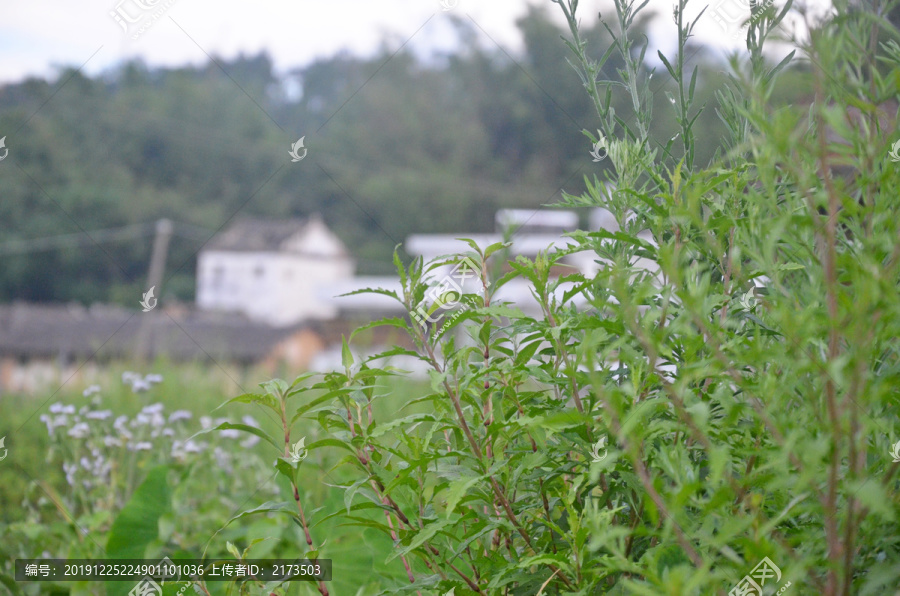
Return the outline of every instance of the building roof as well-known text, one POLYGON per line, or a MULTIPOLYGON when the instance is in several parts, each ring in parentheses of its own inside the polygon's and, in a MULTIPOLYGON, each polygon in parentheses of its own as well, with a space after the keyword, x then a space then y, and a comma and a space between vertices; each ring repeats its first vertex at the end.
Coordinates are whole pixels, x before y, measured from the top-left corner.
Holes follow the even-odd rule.
POLYGON ((131 356, 144 323, 150 357, 164 355, 177 360, 207 360, 211 358, 230 362, 251 363, 259 361, 268 355, 277 344, 308 325, 279 328, 253 322, 243 317, 232 314, 225 315, 194 310, 176 314, 156 311, 146 313, 108 305, 95 305, 89 308, 78 305, 39 305, 16 303, 10 305, 0 305, 0 356, 78 359, 113 359, 131 356))
POLYGON ((494 216, 497 230, 501 232, 508 229, 525 231, 530 230, 556 231, 561 232, 577 229, 579 221, 578 214, 573 211, 542 209, 499 209, 494 216))
MULTIPOLYGON (((423 256, 427 261, 439 256, 471 252, 470 245, 459 239, 464 237, 475 241, 478 246, 483 249, 492 244, 504 241, 501 234, 415 234, 408 237, 406 243, 406 250, 412 255, 423 256)), ((513 255, 535 256, 539 251, 544 251, 553 248, 562 249, 578 244, 574 239, 557 234, 537 233, 531 233, 513 236, 510 251, 513 255)))
POLYGON ((252 252, 319 252, 323 244, 330 244, 333 248, 327 256, 346 256, 347 252, 340 240, 330 232, 318 213, 306 218, 274 219, 243 217, 237 218, 226 228, 215 236, 204 246, 203 250, 252 252))

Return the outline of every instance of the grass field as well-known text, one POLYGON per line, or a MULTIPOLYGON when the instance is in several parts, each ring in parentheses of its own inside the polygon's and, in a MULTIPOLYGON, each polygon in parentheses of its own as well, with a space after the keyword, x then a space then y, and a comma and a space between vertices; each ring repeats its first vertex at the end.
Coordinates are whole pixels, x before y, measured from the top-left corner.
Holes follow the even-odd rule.
MULTIPOLYGON (((11 583, 15 558, 102 558, 113 555, 125 526, 116 527, 117 520, 146 478, 161 468, 168 494, 158 518, 144 515, 147 528, 127 528, 137 536, 149 531, 146 543, 126 537, 132 555, 154 559, 167 555, 185 558, 217 557, 232 558, 227 545, 231 543, 250 558, 297 558, 308 554, 301 529, 285 513, 259 513, 227 523, 236 513, 272 502, 292 502, 288 484, 275 479, 274 460, 279 454, 272 445, 240 431, 214 432, 194 437, 194 447, 207 443, 204 449, 185 448, 191 435, 226 418, 233 422, 250 421, 277 436, 281 431, 278 420, 258 406, 235 403, 216 409, 228 399, 245 391, 253 392, 268 375, 248 370, 239 378, 226 378, 220 369, 158 363, 142 372, 159 374, 163 380, 138 393, 121 377, 126 368, 110 368, 94 394, 84 396, 87 386, 66 385, 56 393, 0 396, 0 437, 6 437, 7 458, 0 463, 0 571, 10 594, 125 594, 130 586, 102 582, 42 583, 11 583)), ((341 455, 325 449, 312 452, 302 466, 301 498, 321 558, 333 559, 334 577, 328 588, 333 595, 378 593, 380 587, 373 570, 403 579, 403 567, 383 563, 393 546, 390 538, 375 530, 340 526, 336 519, 321 520, 345 506, 341 484, 349 484, 338 462, 341 455)), ((415 387, 392 390, 375 408, 396 413, 415 387)), ((316 421, 299 420, 292 436, 316 439, 316 421)), ((238 593, 233 585, 209 582, 209 594, 238 593)), ((295 583, 286 594, 314 594, 312 584, 295 583)))

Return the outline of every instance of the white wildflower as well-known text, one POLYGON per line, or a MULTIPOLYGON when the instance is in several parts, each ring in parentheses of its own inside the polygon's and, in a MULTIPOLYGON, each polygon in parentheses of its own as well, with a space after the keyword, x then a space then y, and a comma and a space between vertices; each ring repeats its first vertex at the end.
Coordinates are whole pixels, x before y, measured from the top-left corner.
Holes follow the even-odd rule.
POLYGON ((144 441, 146 442, 142 442, 132 443, 128 446, 130 450, 134 451, 151 450, 153 447, 152 443, 144 441))
POLYGON ((40 416, 40 421, 44 422, 47 428, 48 434, 52 435, 55 427, 52 420, 48 415, 45 414, 40 416))
POLYGON ((174 422, 180 420, 186 420, 192 418, 192 412, 185 410, 177 410, 171 413, 169 417, 169 423, 174 422))
POLYGON ((200 422, 203 429, 207 429, 211 427, 212 425, 212 418, 208 416, 203 416, 200 418, 200 422))
POLYGON ((220 435, 225 438, 234 439, 241 437, 241 431, 234 429, 228 429, 220 431, 220 435))
POLYGON ((108 436, 103 437, 103 442, 106 447, 121 447, 121 442, 119 438, 108 436))
POLYGON ((91 472, 94 478, 102 480, 105 480, 111 470, 111 463, 102 456, 95 457, 95 459, 91 468, 91 472))
POLYGON ((86 388, 83 392, 83 397, 88 397, 92 395, 101 391, 101 386, 94 384, 86 388))
POLYGON ((188 440, 185 444, 185 451, 189 453, 198 453, 202 452, 205 447, 205 443, 198 444, 192 440, 188 440))
POLYGON ((214 457, 216 461, 216 465, 228 473, 231 473, 233 470, 231 466, 231 457, 229 453, 217 446, 214 451, 214 457))
POLYGON ((154 403, 156 404, 149 405, 144 407, 141 412, 148 414, 161 413, 164 409, 164 405, 161 403, 154 403))
POLYGON ((162 383, 163 379, 162 375, 158 374, 149 374, 145 376, 144 380, 149 383, 153 384, 154 383, 162 383))
POLYGON ((100 411, 94 411, 86 413, 86 418, 96 420, 104 420, 112 416, 112 410, 102 410, 100 411))
POLYGON ((143 379, 137 379, 132 382, 132 390, 134 393, 138 393, 146 391, 151 388, 151 384, 143 379))
POLYGON ((260 440, 259 436, 253 435, 249 435, 245 440, 240 443, 241 447, 247 449, 251 448, 257 444, 260 440))
POLYGON ((242 420, 246 425, 251 426, 256 428, 260 428, 259 424, 253 417, 249 415, 242 416, 242 420))
POLYGON ((67 434, 72 437, 80 439, 87 437, 90 433, 90 428, 88 424, 83 422, 80 422, 74 426, 69 430, 67 434))
POLYGON ((70 486, 74 486, 75 480, 75 473, 77 472, 78 468, 76 464, 70 464, 64 462, 63 467, 66 477, 66 481, 70 486))

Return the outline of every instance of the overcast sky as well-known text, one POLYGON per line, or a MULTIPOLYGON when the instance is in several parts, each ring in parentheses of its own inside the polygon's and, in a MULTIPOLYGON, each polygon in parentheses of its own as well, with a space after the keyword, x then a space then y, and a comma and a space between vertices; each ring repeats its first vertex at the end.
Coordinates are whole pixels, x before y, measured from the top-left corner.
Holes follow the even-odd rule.
MULTIPOLYGON (((0 3, 0 83, 18 81, 29 75, 51 75, 59 66, 84 66, 85 72, 94 75, 129 58, 141 56, 150 66, 169 66, 205 63, 207 54, 231 58, 241 53, 253 55, 264 49, 271 55, 280 73, 344 49, 359 55, 370 55, 386 40, 392 50, 405 43, 423 53, 454 48, 454 39, 449 22, 450 14, 476 22, 486 46, 495 42, 514 50, 521 46, 514 21, 525 13, 529 4, 544 5, 556 17, 561 10, 549 0, 443 0, 452 8, 442 11, 441 0, 36 0, 13 2, 9 0, 0 3), (127 30, 114 18, 113 13, 127 26, 127 30), (142 32, 142 23, 151 26, 142 32)), ((739 47, 724 34, 711 15, 721 3, 723 11, 745 9, 749 0, 696 0, 687 11, 695 15, 709 2, 710 7, 695 30, 697 39, 728 49, 739 47)), ((656 55, 656 49, 671 50, 674 25, 671 18, 672 0, 651 0, 648 8, 657 10, 648 57, 656 55)), ((598 9, 612 16, 611 3, 599 0, 580 0, 579 13, 583 22, 595 22, 598 9)))

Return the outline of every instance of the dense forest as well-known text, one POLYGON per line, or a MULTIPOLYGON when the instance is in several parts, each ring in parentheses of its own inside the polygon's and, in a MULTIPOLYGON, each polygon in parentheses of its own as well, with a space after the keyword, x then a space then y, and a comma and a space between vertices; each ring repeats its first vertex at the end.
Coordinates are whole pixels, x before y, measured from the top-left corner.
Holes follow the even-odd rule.
MULTIPOLYGON (((589 139, 578 130, 595 132, 597 115, 568 62, 561 29, 543 10, 535 8, 518 21, 525 48, 518 53, 492 44, 467 20, 455 20, 460 46, 454 54, 424 59, 407 50, 385 47, 380 54, 367 60, 342 53, 277 76, 267 55, 212 60, 201 67, 162 69, 132 61, 95 79, 69 68, 51 80, 34 78, 0 88, 0 127, 10 153, 0 168, 0 256, 0 301, 109 301, 132 305, 146 277, 154 220, 165 217, 180 223, 172 242, 164 298, 193 299, 195 255, 204 242, 236 214, 279 217, 320 213, 354 253, 362 273, 388 273, 392 248, 414 232, 488 232, 497 207, 533 208, 558 201, 561 189, 575 192, 610 163, 591 160, 589 139), (303 135, 309 158, 292 164, 287 149, 303 135), (148 225, 112 234, 103 230, 144 223, 148 225)), ((663 76, 653 90, 653 136, 662 147, 677 131, 663 76)), ((713 110, 705 110, 695 125, 701 139, 696 160, 707 163, 719 145, 725 130, 713 110)), ((724 56, 716 50, 694 45, 689 67, 715 73, 724 56)), ((698 102, 715 106, 714 90, 722 83, 707 76, 697 80, 698 102)), ((609 34, 598 24, 584 33, 594 48, 608 46, 609 34)), ((633 107, 625 95, 612 94, 617 115, 628 120, 633 107)), ((786 72, 784 100, 799 94, 798 71, 786 72)), ((612 57, 604 69, 614 76, 622 61, 612 57)), ((637 28, 646 31, 646 19, 637 28)))

